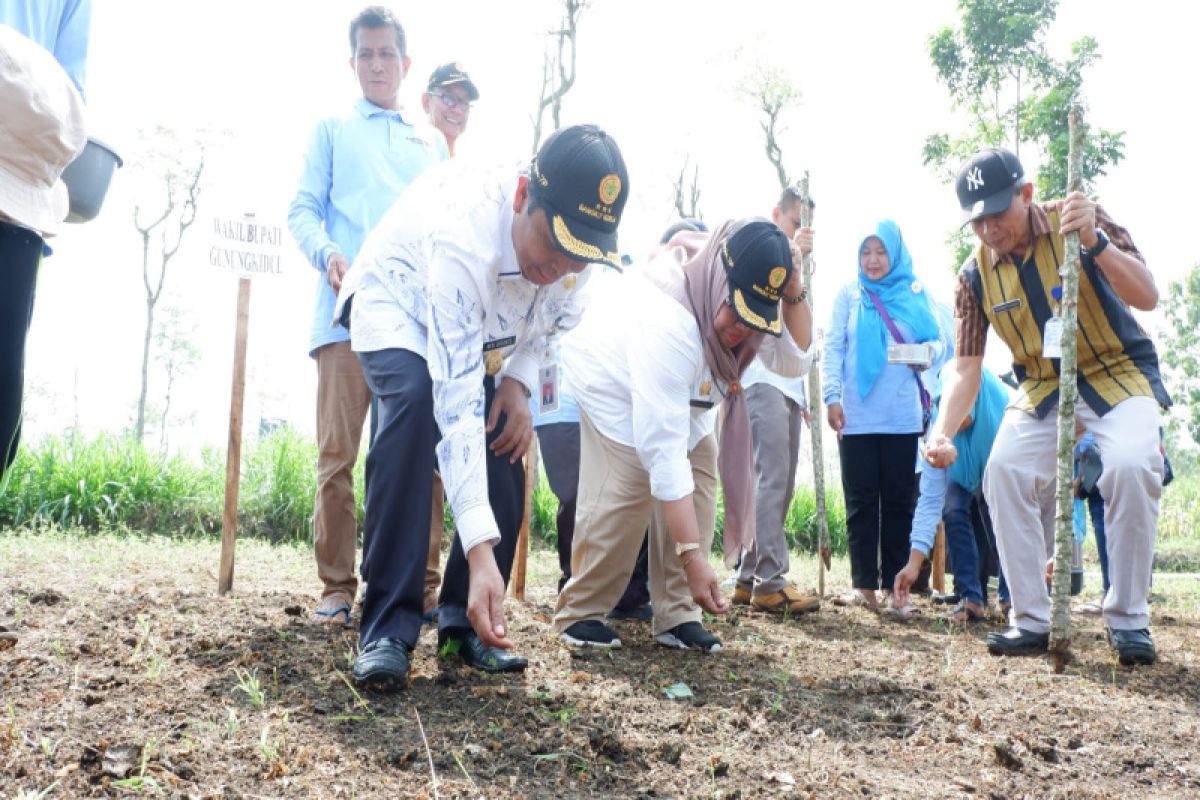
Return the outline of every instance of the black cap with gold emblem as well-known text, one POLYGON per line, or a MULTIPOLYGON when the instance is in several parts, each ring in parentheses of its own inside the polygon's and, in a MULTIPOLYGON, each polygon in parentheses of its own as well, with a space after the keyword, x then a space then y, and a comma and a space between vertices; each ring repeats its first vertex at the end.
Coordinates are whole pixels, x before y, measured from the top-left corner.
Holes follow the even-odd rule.
POLYGON ((469 101, 474 102, 478 100, 480 96, 477 88, 466 72, 458 62, 451 62, 437 67, 431 75, 426 90, 433 90, 456 84, 462 84, 467 94, 469 101))
POLYGON ((783 289, 790 278, 793 266, 788 238, 777 225, 765 219, 755 218, 736 225, 734 231, 721 246, 721 254, 730 291, 729 304, 740 322, 753 329, 779 337, 782 331, 782 322, 779 315, 779 303, 783 289))
POLYGON ((555 131, 540 148, 531 165, 530 191, 545 210, 553 240, 559 249, 575 260, 608 264, 619 270, 622 266, 617 244, 617 228, 628 196, 629 179, 623 158, 614 139, 595 125, 575 125, 555 131))

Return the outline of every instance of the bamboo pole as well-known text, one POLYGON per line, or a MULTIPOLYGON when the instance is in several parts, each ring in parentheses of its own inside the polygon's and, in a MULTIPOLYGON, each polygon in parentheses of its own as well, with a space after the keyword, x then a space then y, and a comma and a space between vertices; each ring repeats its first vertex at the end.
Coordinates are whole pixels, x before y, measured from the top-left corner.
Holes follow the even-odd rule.
POLYGON ((941 593, 945 593, 945 562, 946 548, 944 523, 939 519, 936 531, 935 539, 931 554, 931 566, 930 583, 933 589, 941 593))
MULTIPOLYGON (((1064 237, 1064 257, 1060 270, 1062 281, 1061 311, 1062 325, 1059 391, 1056 526, 1050 638, 1050 649, 1056 672, 1062 672, 1070 658, 1071 631, 1070 620, 1070 580, 1073 538, 1073 454, 1075 443, 1075 405, 1077 398, 1077 351, 1076 347, 1079 252, 1079 234, 1073 231, 1064 237)), ((1069 115, 1070 145, 1068 163, 1068 193, 1081 190, 1080 164, 1084 143, 1084 128, 1078 106, 1072 106, 1069 115)))
POLYGON ((236 317, 235 342, 227 452, 227 461, 221 556, 220 560, 218 590, 220 595, 226 595, 232 588, 237 532, 237 515, 239 491, 243 415, 250 292, 251 280, 243 276, 239 281, 236 317))
MULTIPOLYGON (((825 477, 822 438, 822 397, 819 365, 815 358, 808 376, 808 403, 812 441, 812 454, 814 478, 815 512, 818 530, 818 592, 820 597, 825 597, 825 575, 831 564, 831 551, 826 502, 825 477)), ((809 186, 809 174, 806 170, 800 183, 801 211, 801 227, 810 227, 812 220, 812 207, 809 186)), ((802 264, 804 280, 810 304, 814 306, 812 282, 815 266, 811 253, 804 256, 802 264)))
POLYGON ((537 438, 535 433, 529 450, 524 458, 525 482, 524 511, 517 541, 512 574, 511 586, 514 599, 524 600, 532 506, 532 497, 538 474, 538 461, 537 438))

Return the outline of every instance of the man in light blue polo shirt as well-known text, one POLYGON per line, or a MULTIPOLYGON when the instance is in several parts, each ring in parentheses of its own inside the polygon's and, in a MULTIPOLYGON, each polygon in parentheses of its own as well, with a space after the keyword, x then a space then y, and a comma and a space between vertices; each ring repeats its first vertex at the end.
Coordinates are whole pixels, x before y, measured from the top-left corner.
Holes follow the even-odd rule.
POLYGON ((449 157, 444 139, 436 130, 401 112, 397 94, 410 66, 404 30, 392 11, 375 5, 360 12, 350 25, 351 63, 363 93, 350 112, 319 121, 312 135, 300 184, 289 211, 289 229, 317 273, 317 291, 309 348, 318 370, 317 415, 318 459, 313 538, 319 575, 324 585, 322 598, 314 613, 315 621, 347 623, 358 588, 354 568, 357 532, 352 475, 370 397, 359 360, 351 350, 347 329, 332 325, 333 310, 342 279, 369 232, 412 180, 432 165, 449 157))
POLYGON ((84 94, 91 10, 91 0, 0 0, 0 22, 14 28, 50 51, 69 76, 80 94, 84 94))

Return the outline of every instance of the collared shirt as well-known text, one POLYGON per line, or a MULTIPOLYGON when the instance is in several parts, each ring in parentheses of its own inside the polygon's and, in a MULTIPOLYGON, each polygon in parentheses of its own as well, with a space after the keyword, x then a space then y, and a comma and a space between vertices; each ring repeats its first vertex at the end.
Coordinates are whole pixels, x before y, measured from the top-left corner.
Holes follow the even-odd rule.
POLYGON ((22 33, 51 52, 70 77, 80 93, 84 95, 91 9, 91 0, 0 0, 0 24, 5 24, 22 33))
POLYGON ((358 352, 402 348, 426 358, 433 383, 434 416, 443 436, 438 447, 439 467, 464 551, 500 536, 488 501, 485 450, 484 390, 485 354, 496 350, 506 361, 496 380, 511 376, 536 395, 539 365, 546 356, 548 337, 575 326, 581 310, 579 296, 591 268, 541 288, 522 277, 512 243, 513 201, 520 169, 484 170, 454 162, 434 168, 417 179, 378 223, 348 273, 333 314, 339 319, 349 302, 351 346, 358 352))
MULTIPOLYGON (((662 501, 673 501, 689 495, 694 488, 688 454, 714 427, 717 407, 730 388, 713 377, 705 362, 700 329, 691 313, 638 270, 611 281, 594 294, 577 330, 564 341, 562 349, 564 370, 581 409, 604 437, 635 449, 650 478, 651 495, 662 501)), ((766 366, 785 375, 798 376, 812 354, 800 351, 785 327, 782 337, 764 336, 759 353, 766 366)), ((654 258, 673 258, 680 250, 667 250, 654 258)))
POLYGON ((756 357, 746 369, 741 382, 744 389, 760 383, 772 386, 777 389, 801 408, 807 408, 805 377, 811 369, 812 355, 810 346, 810 351, 804 355, 806 362, 802 368, 800 377, 784 377, 767 368, 762 362, 761 357, 756 357))
MULTIPOLYGON (((988 327, 992 325, 1013 354, 1013 371, 1021 385, 1012 405, 1042 419, 1058 403, 1059 358, 1043 356, 1043 335, 1047 322, 1059 313, 1053 291, 1061 285, 1060 266, 1063 259, 1063 237, 1058 234, 1058 203, 1029 206, 1030 246, 1019 263, 1010 253, 1000 257, 982 243, 960 271, 956 292, 955 309, 959 355, 982 356, 988 327)), ((1118 297, 1094 258, 1082 256, 1079 271, 1077 358, 1079 397, 1101 416, 1118 403, 1132 396, 1152 396, 1163 406, 1170 406, 1170 398, 1162 384, 1155 347, 1125 303, 1118 297)), ((1144 263, 1128 233, 1097 206, 1096 225, 1107 233, 1112 245, 1144 263)))
POLYGON ((442 133, 424 123, 413 125, 405 122, 400 112, 385 110, 360 97, 350 113, 320 121, 312 135, 301 180, 288 217, 290 231, 317 274, 316 298, 309 347, 310 354, 324 345, 349 339, 344 328, 330 326, 336 296, 329 284, 325 271, 331 254, 341 253, 351 264, 371 229, 410 183, 428 167, 449 157, 442 133))
MULTIPOLYGON (((842 403, 845 420, 843 435, 919 433, 922 429, 922 407, 915 373, 908 365, 886 364, 866 398, 860 396, 857 379, 857 336, 858 304, 867 301, 857 280, 842 287, 836 296, 826 339, 822 365, 823 397, 826 406, 842 403)), ((931 342, 934 363, 941 361, 948 344, 940 338, 937 342, 931 342)), ((908 341, 913 333, 901 321, 895 321, 897 328, 908 341)))

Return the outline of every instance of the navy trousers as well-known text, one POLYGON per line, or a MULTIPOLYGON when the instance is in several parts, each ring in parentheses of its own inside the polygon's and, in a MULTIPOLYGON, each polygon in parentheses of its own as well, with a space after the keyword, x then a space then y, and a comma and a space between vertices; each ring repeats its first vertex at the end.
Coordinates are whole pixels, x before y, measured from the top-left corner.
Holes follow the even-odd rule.
POLYGON ((4 287, 0 294, 0 477, 15 459, 21 428, 24 366, 26 340, 32 314, 37 274, 43 247, 43 239, 33 231, 0 221, 0 275, 4 275, 4 287))
MULTIPOLYGON (((378 402, 378 428, 366 461, 363 572, 367 579, 359 638, 363 645, 387 636, 414 648, 422 625, 424 573, 428 552, 432 480, 436 460, 435 447, 439 437, 433 414, 432 384, 425 359, 411 351, 393 349, 359 354, 369 388, 378 402)), ((489 500, 502 536, 493 551, 506 585, 510 574, 524 504, 524 469, 520 463, 508 464, 508 455, 497 457, 487 453, 489 500)), ((470 574, 459 540, 455 538, 443 577, 439 616, 441 628, 471 628, 466 613, 470 574)), ((492 378, 485 378, 485 418, 490 412, 495 393, 492 378)), ((503 415, 488 442, 500 435, 506 420, 503 415)))

